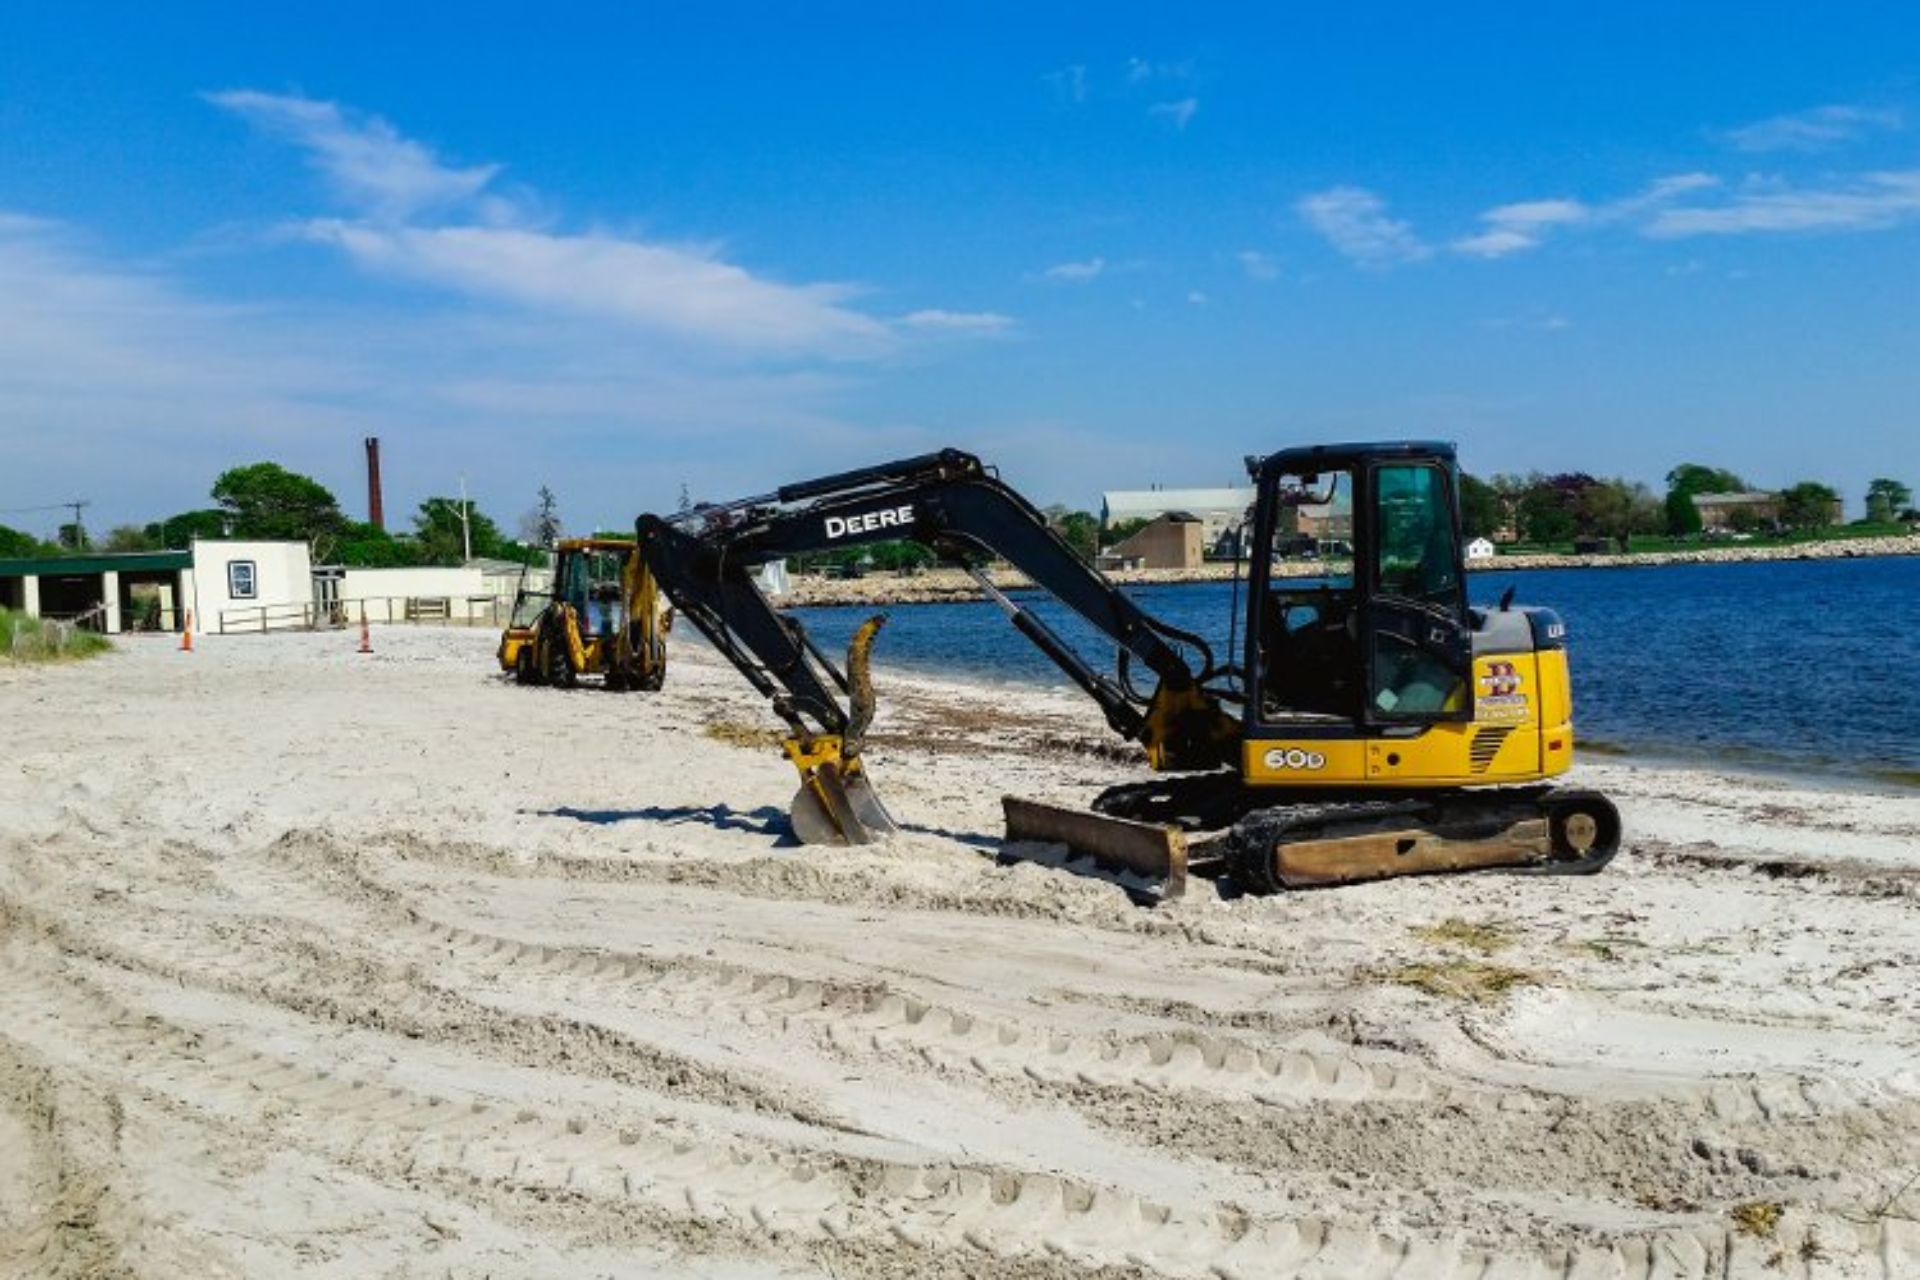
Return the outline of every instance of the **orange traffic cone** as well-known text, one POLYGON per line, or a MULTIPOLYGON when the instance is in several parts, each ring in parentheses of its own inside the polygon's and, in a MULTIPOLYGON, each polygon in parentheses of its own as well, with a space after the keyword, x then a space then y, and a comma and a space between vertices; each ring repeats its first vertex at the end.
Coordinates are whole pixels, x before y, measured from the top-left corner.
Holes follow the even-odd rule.
POLYGON ((187 610, 184 615, 184 625, 179 650, 190 653, 193 649, 192 634, 192 618, 191 611, 187 610))
POLYGON ((364 606, 361 611, 360 622, 360 639, 358 652, 362 654, 371 654, 370 634, 364 606))

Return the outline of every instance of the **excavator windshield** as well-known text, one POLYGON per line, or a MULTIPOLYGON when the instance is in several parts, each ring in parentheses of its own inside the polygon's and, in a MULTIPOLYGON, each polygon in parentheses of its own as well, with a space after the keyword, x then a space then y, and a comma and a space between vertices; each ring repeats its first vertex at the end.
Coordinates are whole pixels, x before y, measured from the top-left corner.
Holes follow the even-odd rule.
POLYGON ((1256 608, 1249 686, 1258 692, 1257 719, 1267 724, 1409 726, 1463 718, 1471 712, 1464 692, 1469 655, 1451 452, 1422 446, 1348 446, 1273 456, 1260 469, 1267 547, 1253 574, 1256 608))

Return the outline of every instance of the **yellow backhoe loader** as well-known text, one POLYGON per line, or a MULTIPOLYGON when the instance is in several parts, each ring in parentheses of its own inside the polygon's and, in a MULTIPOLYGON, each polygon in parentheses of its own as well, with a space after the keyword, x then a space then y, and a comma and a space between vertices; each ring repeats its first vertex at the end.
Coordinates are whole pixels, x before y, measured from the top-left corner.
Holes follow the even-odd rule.
POLYGON ((665 633, 669 623, 652 576, 645 571, 632 540, 589 538, 563 540, 556 546, 551 588, 537 591, 522 585, 496 654, 501 667, 523 684, 573 687, 582 676, 598 676, 606 689, 658 690, 665 673, 665 633))
POLYGON ((805 843, 869 843, 896 829, 868 776, 860 747, 874 708, 867 663, 878 619, 858 631, 843 671, 761 593, 754 570, 796 553, 907 538, 968 569, 1019 631, 1098 703, 1112 729, 1142 745, 1147 763, 1167 778, 1109 789, 1089 813, 1006 798, 1008 840, 1048 840, 1159 877, 1168 896, 1181 892, 1189 866, 1223 872, 1248 893, 1421 873, 1489 869, 1568 874, 1599 871, 1620 846, 1620 816, 1601 794, 1552 786, 1574 759, 1566 628, 1550 608, 1468 604, 1454 447, 1427 441, 1301 447, 1247 460, 1255 492, 1228 653, 1218 659, 1205 639, 1161 622, 1077 556, 1034 508, 971 455, 951 450, 785 486, 769 495, 636 521, 639 563, 669 600, 762 692, 790 731, 785 750, 802 777, 791 820, 805 843), (981 566, 998 556, 1111 640, 1118 654, 1112 675, 1096 670, 1037 615, 996 588, 981 566), (1306 567, 1291 558, 1306 544, 1318 552, 1306 567))

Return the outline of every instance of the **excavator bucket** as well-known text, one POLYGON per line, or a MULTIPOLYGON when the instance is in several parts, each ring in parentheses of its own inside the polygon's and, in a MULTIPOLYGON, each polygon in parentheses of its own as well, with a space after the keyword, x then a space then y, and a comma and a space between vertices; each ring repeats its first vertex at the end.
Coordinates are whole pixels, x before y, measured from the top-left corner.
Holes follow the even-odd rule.
POLYGON ((850 707, 848 727, 845 736, 819 735, 786 739, 785 748, 803 779, 789 811, 795 835, 805 844, 840 846, 872 843, 895 833, 898 828, 869 782, 859 755, 864 736, 875 712, 875 695, 871 677, 871 647, 885 619, 883 614, 863 622, 850 641, 848 660, 850 707))
POLYGON ((803 844, 836 846, 871 844, 897 832, 897 827, 862 771, 849 775, 836 763, 820 766, 797 790, 790 812, 794 833, 803 844))
POLYGON ((870 784, 858 758, 848 759, 843 755, 841 738, 823 734, 809 739, 789 738, 784 745, 803 778, 789 811, 795 836, 804 844, 843 846, 873 843, 895 833, 898 828, 870 784))

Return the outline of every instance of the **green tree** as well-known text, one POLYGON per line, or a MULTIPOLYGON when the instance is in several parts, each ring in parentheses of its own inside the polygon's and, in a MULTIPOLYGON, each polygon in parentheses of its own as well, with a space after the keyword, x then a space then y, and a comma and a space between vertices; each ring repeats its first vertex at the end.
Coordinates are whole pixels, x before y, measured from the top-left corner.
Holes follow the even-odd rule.
POLYGON ((1747 492, 1751 486, 1734 472, 1694 463, 1682 463, 1671 470, 1666 478, 1669 491, 1678 489, 1691 493, 1724 493, 1747 492))
POLYGON ((190 546, 194 539, 214 540, 225 537, 233 516, 220 510, 202 509, 175 514, 145 526, 143 531, 156 547, 171 549, 182 549, 190 546))
POLYGON ((1047 507, 1044 513, 1050 525, 1075 552, 1083 562, 1091 563, 1097 554, 1099 541, 1099 523, 1097 517, 1085 511, 1070 510, 1063 503, 1047 507))
POLYGON ((422 563, 438 565, 457 565, 463 562, 468 546, 474 558, 512 558, 517 550, 502 534, 497 525, 471 502, 451 497, 430 497, 422 502, 414 517, 415 535, 422 563))
POLYGON ((1912 491, 1904 483, 1888 478, 1875 478, 1868 486, 1865 502, 1866 520, 1876 523, 1888 523, 1912 505, 1912 491))
POLYGON ((429 497, 413 515, 413 538, 419 547, 421 564, 461 564, 467 557, 467 549, 471 546, 474 557, 491 557, 503 542, 499 528, 477 507, 456 497, 429 497))
POLYGON ((32 558, 45 555, 49 548, 33 536, 0 524, 0 558, 32 558))
POLYGON ((411 566, 420 563, 420 547, 410 539, 398 538, 368 522, 348 521, 334 543, 333 560, 342 565, 371 568, 395 568, 411 566))
POLYGON ((1671 470, 1666 478, 1668 488, 1665 501, 1666 531, 1672 536, 1692 536, 1701 532, 1701 520, 1692 498, 1699 494, 1748 492, 1749 487, 1745 480, 1732 472, 1695 463, 1682 463, 1671 470))
POLYGON ((110 530, 102 544, 102 549, 109 552, 141 552, 161 549, 157 541, 148 531, 152 526, 145 528, 133 525, 121 525, 110 530))
MULTIPOLYGON (((1586 494, 1602 482, 1584 473, 1563 473, 1551 476, 1536 475, 1529 477, 1527 488, 1519 500, 1518 520, 1522 537, 1528 542, 1542 544, 1570 543, 1577 535, 1590 532, 1597 513, 1588 509, 1586 494)), ((1596 504, 1604 503, 1604 499, 1595 499, 1596 504)))
POLYGON ((1645 484, 1615 478, 1596 482, 1580 490, 1575 501, 1576 523, 1581 534, 1610 538, 1622 551, 1629 550, 1632 535, 1658 533, 1664 526, 1664 508, 1661 502, 1645 484))
POLYGON ((59 548, 71 552, 83 552, 92 548, 92 541, 83 524, 77 522, 60 524, 57 531, 56 541, 59 548))
POLYGON ((1781 492, 1780 496, 1780 520, 1789 529, 1804 531, 1826 528, 1834 524, 1839 495, 1832 487, 1812 481, 1803 481, 1781 492))
POLYGON ((1490 484, 1499 507, 1499 521, 1498 530, 1512 536, 1518 536, 1520 503, 1530 485, 1526 478, 1510 473, 1500 473, 1493 477, 1490 484))
POLYGON ((315 544, 316 555, 323 560, 346 522, 336 499, 326 488, 309 478, 286 470, 275 463, 265 462, 227 470, 216 480, 211 493, 230 524, 232 537, 259 539, 298 540, 315 544))
POLYGON ((1463 530, 1467 538, 1485 537, 1489 538, 1506 527, 1501 497, 1494 485, 1463 472, 1460 478, 1460 494, 1463 530))
POLYGON ((1664 523, 1666 532, 1672 537, 1692 537, 1702 532, 1702 520, 1693 501, 1693 495, 1685 491, 1675 489, 1668 492, 1663 503, 1664 523))
MULTIPOLYGON (((542 485, 538 492, 536 506, 521 523, 525 540, 540 548, 551 549, 557 543, 563 526, 558 513, 557 499, 549 487, 542 485)), ((687 502, 684 484, 681 491, 683 504, 687 502)))
POLYGON ((922 544, 909 540, 896 540, 867 545, 862 555, 856 555, 851 562, 870 561, 871 567, 882 570, 901 572, 917 570, 932 564, 935 559, 934 553, 922 544))
POLYGON ((1102 548, 1109 548, 1115 546, 1133 536, 1152 522, 1150 517, 1134 517, 1115 522, 1102 530, 1099 541, 1102 548))

